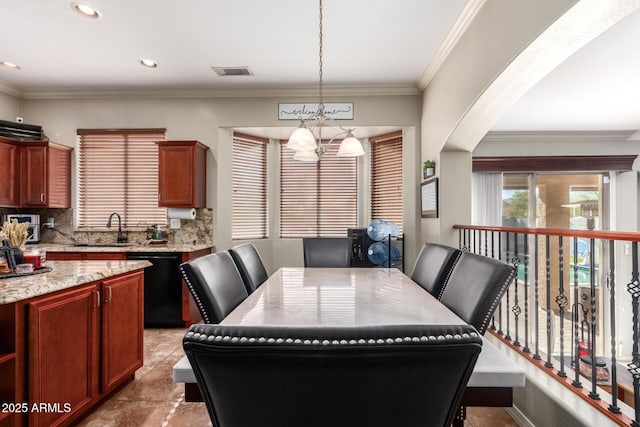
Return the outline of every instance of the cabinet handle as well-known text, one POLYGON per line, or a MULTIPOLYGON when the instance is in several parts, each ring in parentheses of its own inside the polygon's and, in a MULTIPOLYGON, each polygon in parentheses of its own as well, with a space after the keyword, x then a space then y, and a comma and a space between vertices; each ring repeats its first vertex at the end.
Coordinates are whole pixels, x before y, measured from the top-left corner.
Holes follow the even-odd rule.
POLYGON ((44 203, 45 201, 45 193, 41 193, 40 197, 40 201, 44 203))
POLYGON ((107 287, 108 294, 108 298, 106 299, 105 300, 105 304, 109 302, 111 302, 112 298, 112 289, 111 287, 107 287))
POLYGON ((95 291, 96 297, 96 306, 94 307, 100 307, 101 305, 101 296, 99 291, 95 291))

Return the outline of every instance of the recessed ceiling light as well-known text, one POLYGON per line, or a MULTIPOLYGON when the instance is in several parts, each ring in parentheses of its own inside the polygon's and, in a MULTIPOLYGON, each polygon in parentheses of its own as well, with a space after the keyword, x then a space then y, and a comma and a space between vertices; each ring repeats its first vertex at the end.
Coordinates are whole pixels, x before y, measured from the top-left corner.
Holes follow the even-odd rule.
POLYGON ((101 15, 98 11, 91 6, 85 3, 73 2, 70 7, 75 11, 82 16, 93 19, 98 19, 101 15))
POLYGON ((20 69, 20 67, 16 64, 9 62, 4 61, 0 61, 0 65, 10 69, 20 69))
POLYGON ((157 62, 151 59, 145 58, 144 58, 140 60, 140 63, 145 66, 151 68, 155 68, 158 66, 157 62))

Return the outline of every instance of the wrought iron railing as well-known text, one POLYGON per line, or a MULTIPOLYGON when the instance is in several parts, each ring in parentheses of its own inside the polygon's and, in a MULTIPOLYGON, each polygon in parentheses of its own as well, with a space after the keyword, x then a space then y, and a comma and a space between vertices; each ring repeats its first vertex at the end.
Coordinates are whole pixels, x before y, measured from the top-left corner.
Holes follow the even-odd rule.
POLYGON ((490 331, 497 337, 619 424, 640 427, 640 288, 638 264, 638 248, 640 233, 455 225, 459 232, 459 246, 463 250, 500 259, 518 268, 518 276, 503 298, 494 318, 490 331))

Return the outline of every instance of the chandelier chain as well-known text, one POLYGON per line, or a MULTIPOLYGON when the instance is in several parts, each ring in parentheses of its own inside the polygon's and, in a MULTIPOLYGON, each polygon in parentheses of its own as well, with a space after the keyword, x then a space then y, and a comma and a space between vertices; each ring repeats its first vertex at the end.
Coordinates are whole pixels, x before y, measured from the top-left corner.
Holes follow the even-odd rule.
POLYGON ((323 92, 323 0, 319 0, 319 112, 322 117, 324 115, 323 92))

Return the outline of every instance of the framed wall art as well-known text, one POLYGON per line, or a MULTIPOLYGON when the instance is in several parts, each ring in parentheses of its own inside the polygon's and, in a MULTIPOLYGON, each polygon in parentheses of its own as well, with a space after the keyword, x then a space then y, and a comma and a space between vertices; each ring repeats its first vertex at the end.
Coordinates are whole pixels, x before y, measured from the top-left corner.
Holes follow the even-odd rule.
POLYGON ((421 184, 421 218, 438 218, 438 178, 434 177, 425 181, 421 184))

